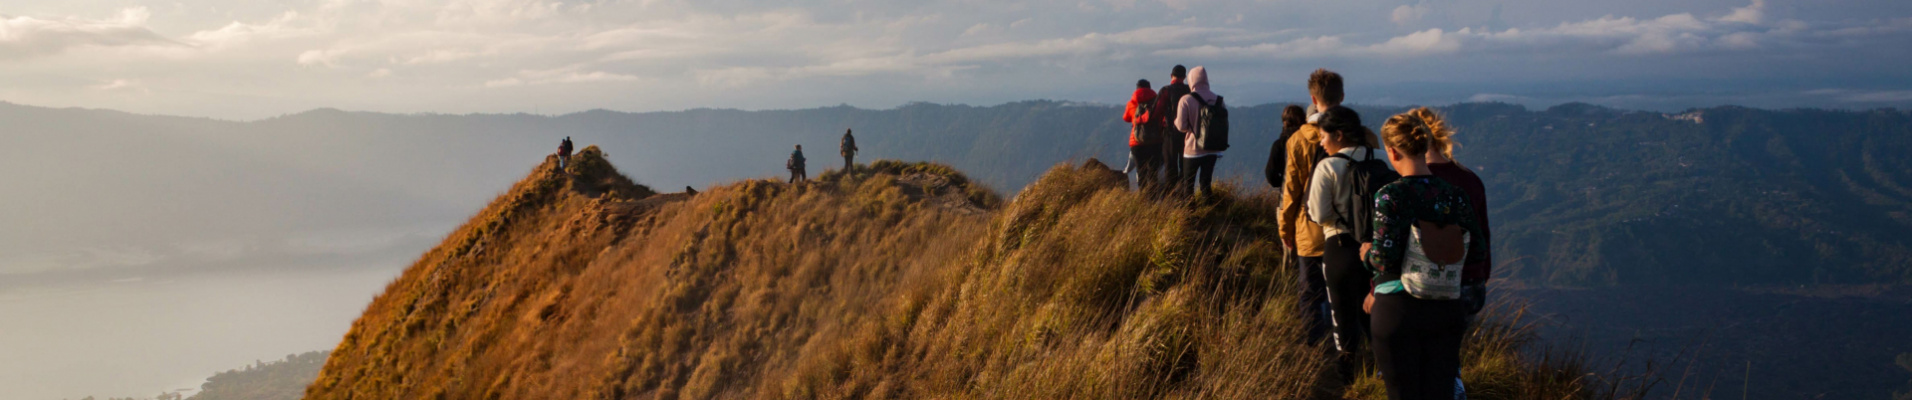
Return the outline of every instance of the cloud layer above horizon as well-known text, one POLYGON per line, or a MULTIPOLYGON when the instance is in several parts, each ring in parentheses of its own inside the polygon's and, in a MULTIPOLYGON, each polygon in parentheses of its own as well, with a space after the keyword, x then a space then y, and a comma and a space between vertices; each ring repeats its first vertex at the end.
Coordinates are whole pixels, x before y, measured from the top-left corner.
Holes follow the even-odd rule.
POLYGON ((1168 65, 1208 65, 1219 91, 1256 102, 1300 100, 1300 81, 1313 68, 1330 67, 1349 75, 1352 101, 1374 103, 1441 103, 1474 100, 1527 102, 1587 101, 1652 108, 1727 103, 1769 106, 1860 107, 1911 103, 1912 3, 1890 0, 1560 1, 1415 0, 1320 2, 1233 0, 929 1, 925 2, 686 0, 581 1, 449 0, 216 1, 166 4, 102 0, 56 3, 0 0, 0 101, 246 119, 325 107, 392 112, 567 112, 598 108, 638 111, 695 108, 794 108, 841 104, 881 108, 912 101, 990 103, 1039 98, 1118 102, 1136 79, 1165 80, 1168 65))

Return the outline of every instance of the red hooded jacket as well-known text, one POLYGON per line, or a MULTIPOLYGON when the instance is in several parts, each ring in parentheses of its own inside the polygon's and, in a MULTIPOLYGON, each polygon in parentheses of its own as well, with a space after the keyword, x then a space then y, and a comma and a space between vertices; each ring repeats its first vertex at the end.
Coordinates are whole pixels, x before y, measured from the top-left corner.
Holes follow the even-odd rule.
MULTIPOLYGON (((1153 104, 1157 94, 1152 90, 1148 88, 1137 88, 1128 102, 1124 112, 1122 116, 1122 120, 1133 125, 1138 124, 1142 124, 1150 119, 1149 114, 1143 114, 1139 120, 1135 114, 1138 104, 1153 104)), ((1136 137, 1132 128, 1129 137, 1129 146, 1133 147, 1141 144, 1140 138, 1136 137)))

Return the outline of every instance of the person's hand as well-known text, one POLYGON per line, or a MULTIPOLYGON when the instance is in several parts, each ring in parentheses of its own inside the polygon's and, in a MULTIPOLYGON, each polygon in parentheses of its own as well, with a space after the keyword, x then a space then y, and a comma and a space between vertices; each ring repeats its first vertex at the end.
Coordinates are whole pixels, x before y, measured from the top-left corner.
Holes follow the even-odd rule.
POLYGON ((1294 239, 1290 238, 1283 238, 1282 243, 1285 249, 1292 251, 1297 247, 1294 239))
POLYGON ((1366 297, 1364 301, 1363 307, 1364 313, 1372 314, 1372 308, 1374 304, 1375 300, 1374 294, 1371 291, 1366 297))
POLYGON ((1359 252, 1359 256, 1358 258, 1365 262, 1369 261, 1368 260, 1368 255, 1372 247, 1372 243, 1362 243, 1359 252))

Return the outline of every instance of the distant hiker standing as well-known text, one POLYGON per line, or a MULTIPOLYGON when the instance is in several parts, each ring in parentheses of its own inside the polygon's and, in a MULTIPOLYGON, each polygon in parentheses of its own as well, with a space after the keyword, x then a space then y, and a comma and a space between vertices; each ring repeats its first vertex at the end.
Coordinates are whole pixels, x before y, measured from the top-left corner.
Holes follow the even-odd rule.
POLYGON ((1362 308, 1370 290, 1371 275, 1359 257, 1361 244, 1372 240, 1372 216, 1373 194, 1382 186, 1396 181, 1400 177, 1390 169, 1387 162, 1376 157, 1375 144, 1367 141, 1372 133, 1362 124, 1358 113, 1344 107, 1335 107, 1322 114, 1317 123, 1322 135, 1319 145, 1331 155, 1317 163, 1311 180, 1305 204, 1309 219, 1322 227, 1325 243, 1322 259, 1322 271, 1330 312, 1334 342, 1337 351, 1336 366, 1344 382, 1354 378, 1356 354, 1367 338, 1368 315, 1362 308))
POLYGON ((1228 134, 1229 130, 1227 109, 1223 97, 1211 91, 1205 67, 1198 66, 1189 71, 1190 94, 1183 97, 1177 107, 1178 113, 1174 123, 1175 127, 1183 133, 1182 174, 1181 185, 1195 184, 1196 195, 1204 196, 1212 195, 1212 177, 1217 161, 1228 147, 1228 134))
POLYGON ((561 142, 558 148, 558 158, 560 171, 568 167, 568 162, 573 150, 573 143, 567 135, 561 142))
POLYGON ((844 172, 848 172, 852 170, 854 166, 853 158, 858 151, 855 141, 850 129, 846 129, 846 133, 842 136, 840 146, 840 154, 844 159, 844 172))
POLYGON ((796 145, 795 149, 786 162, 786 168, 790 171, 791 175, 789 183, 795 183, 807 180, 807 174, 805 171, 806 160, 802 153, 801 145, 796 145))
POLYGON ((1161 132, 1161 147, 1164 170, 1162 181, 1168 184, 1164 187, 1169 189, 1169 194, 1175 194, 1188 188, 1182 179, 1182 158, 1184 138, 1173 125, 1179 114, 1180 100, 1191 91, 1184 81, 1188 73, 1183 65, 1176 65, 1171 69, 1171 82, 1157 91, 1155 101, 1149 112, 1148 122, 1161 132))
POLYGON ((1152 107, 1154 106, 1157 95, 1151 88, 1150 82, 1145 79, 1138 81, 1122 117, 1123 121, 1131 124, 1128 140, 1130 165, 1123 172, 1127 174, 1129 169, 1136 171, 1136 180, 1138 189, 1148 192, 1157 188, 1162 157, 1161 144, 1161 130, 1148 124, 1152 107))
POLYGON ((1469 304, 1460 300, 1464 266, 1484 262, 1488 247, 1473 207, 1462 189, 1434 176, 1425 159, 1436 129, 1443 125, 1430 113, 1409 113, 1393 116, 1383 126, 1389 161, 1404 177, 1381 188, 1375 196, 1373 241, 1364 251, 1375 285, 1368 301, 1372 331, 1372 344, 1378 369, 1391 399, 1451 399, 1456 396, 1455 373, 1460 367, 1460 350, 1469 304))

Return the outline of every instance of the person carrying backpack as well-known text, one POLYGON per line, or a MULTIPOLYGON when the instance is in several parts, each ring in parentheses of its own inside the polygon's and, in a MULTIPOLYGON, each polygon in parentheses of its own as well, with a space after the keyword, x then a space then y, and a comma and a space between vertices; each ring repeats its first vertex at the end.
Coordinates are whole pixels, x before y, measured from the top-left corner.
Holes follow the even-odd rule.
POLYGON ((1161 132, 1147 123, 1157 95, 1150 87, 1150 82, 1145 79, 1138 81, 1122 116, 1123 121, 1132 125, 1128 137, 1130 165, 1124 169, 1126 175, 1131 168, 1136 171, 1137 187, 1146 192, 1154 190, 1158 186, 1159 170, 1162 158, 1161 147, 1161 132))
POLYGON ((1173 124, 1179 115, 1180 100, 1192 90, 1186 82, 1187 70, 1183 65, 1176 65, 1172 68, 1170 83, 1158 90, 1154 103, 1150 109, 1148 121, 1157 131, 1161 140, 1161 160, 1164 169, 1161 182, 1164 182, 1165 194, 1178 194, 1189 186, 1183 180, 1181 164, 1184 142, 1184 137, 1173 124))
POLYGON ((806 160, 803 155, 801 145, 796 145, 794 151, 786 162, 786 167, 791 173, 789 183, 795 183, 807 180, 807 175, 805 171, 805 166, 806 160))
POLYGON ((856 145, 855 140, 850 129, 846 129, 846 133, 842 136, 840 144, 840 155, 845 159, 843 170, 846 173, 852 170, 854 166, 853 160, 855 155, 859 150, 856 145))
POLYGON ((1382 187, 1374 196, 1373 239, 1363 249, 1375 286, 1367 302, 1372 332, 1371 346, 1390 399, 1454 399, 1456 394, 1455 373, 1460 367, 1460 350, 1469 305, 1460 299, 1465 265, 1483 262, 1487 255, 1487 243, 1471 202, 1463 190, 1433 175, 1425 157, 1433 142, 1434 129, 1442 124, 1430 114, 1409 113, 1393 116, 1382 126, 1390 163, 1403 177, 1382 187))
POLYGON ((1204 67, 1198 66, 1189 71, 1190 93, 1182 98, 1176 109, 1177 113, 1174 123, 1176 129, 1182 133, 1184 140, 1182 156, 1182 178, 1176 183, 1182 186, 1175 190, 1181 190, 1191 183, 1195 183, 1195 193, 1200 196, 1212 195, 1212 177, 1217 161, 1228 147, 1228 134, 1229 130, 1227 109, 1223 97, 1211 91, 1208 76, 1204 67))
POLYGON ((558 148, 558 155, 559 169, 564 170, 568 165, 568 161, 572 153, 573 148, 573 144, 570 138, 567 135, 561 142, 558 148))
MULTIPOLYGON (((1318 69, 1309 76, 1307 84, 1313 112, 1304 119, 1304 123, 1285 143, 1286 158, 1282 189, 1283 195, 1278 217, 1278 227, 1283 245, 1296 259, 1297 284, 1309 340, 1317 341, 1329 334, 1329 313, 1325 293, 1325 279, 1322 267, 1325 241, 1322 228, 1307 217, 1307 193, 1316 165, 1328 155, 1320 146, 1322 133, 1316 122, 1325 111, 1339 107, 1344 97, 1342 79, 1339 74, 1325 69, 1318 69)), ((1371 136, 1367 142, 1374 143, 1380 142, 1371 136)))
POLYGON ((1401 177, 1390 169, 1387 162, 1375 156, 1375 143, 1368 142, 1371 131, 1363 126, 1357 113, 1345 107, 1335 107, 1322 114, 1317 123, 1323 135, 1319 145, 1331 155, 1317 164, 1310 182, 1306 204, 1310 220, 1321 225, 1325 239, 1322 260, 1322 271, 1331 318, 1334 343, 1338 353, 1336 364, 1344 382, 1353 379, 1357 350, 1366 339, 1368 317, 1363 308, 1372 276, 1361 262, 1359 254, 1361 244, 1372 240, 1372 214, 1373 196, 1382 186, 1395 181, 1401 177))

